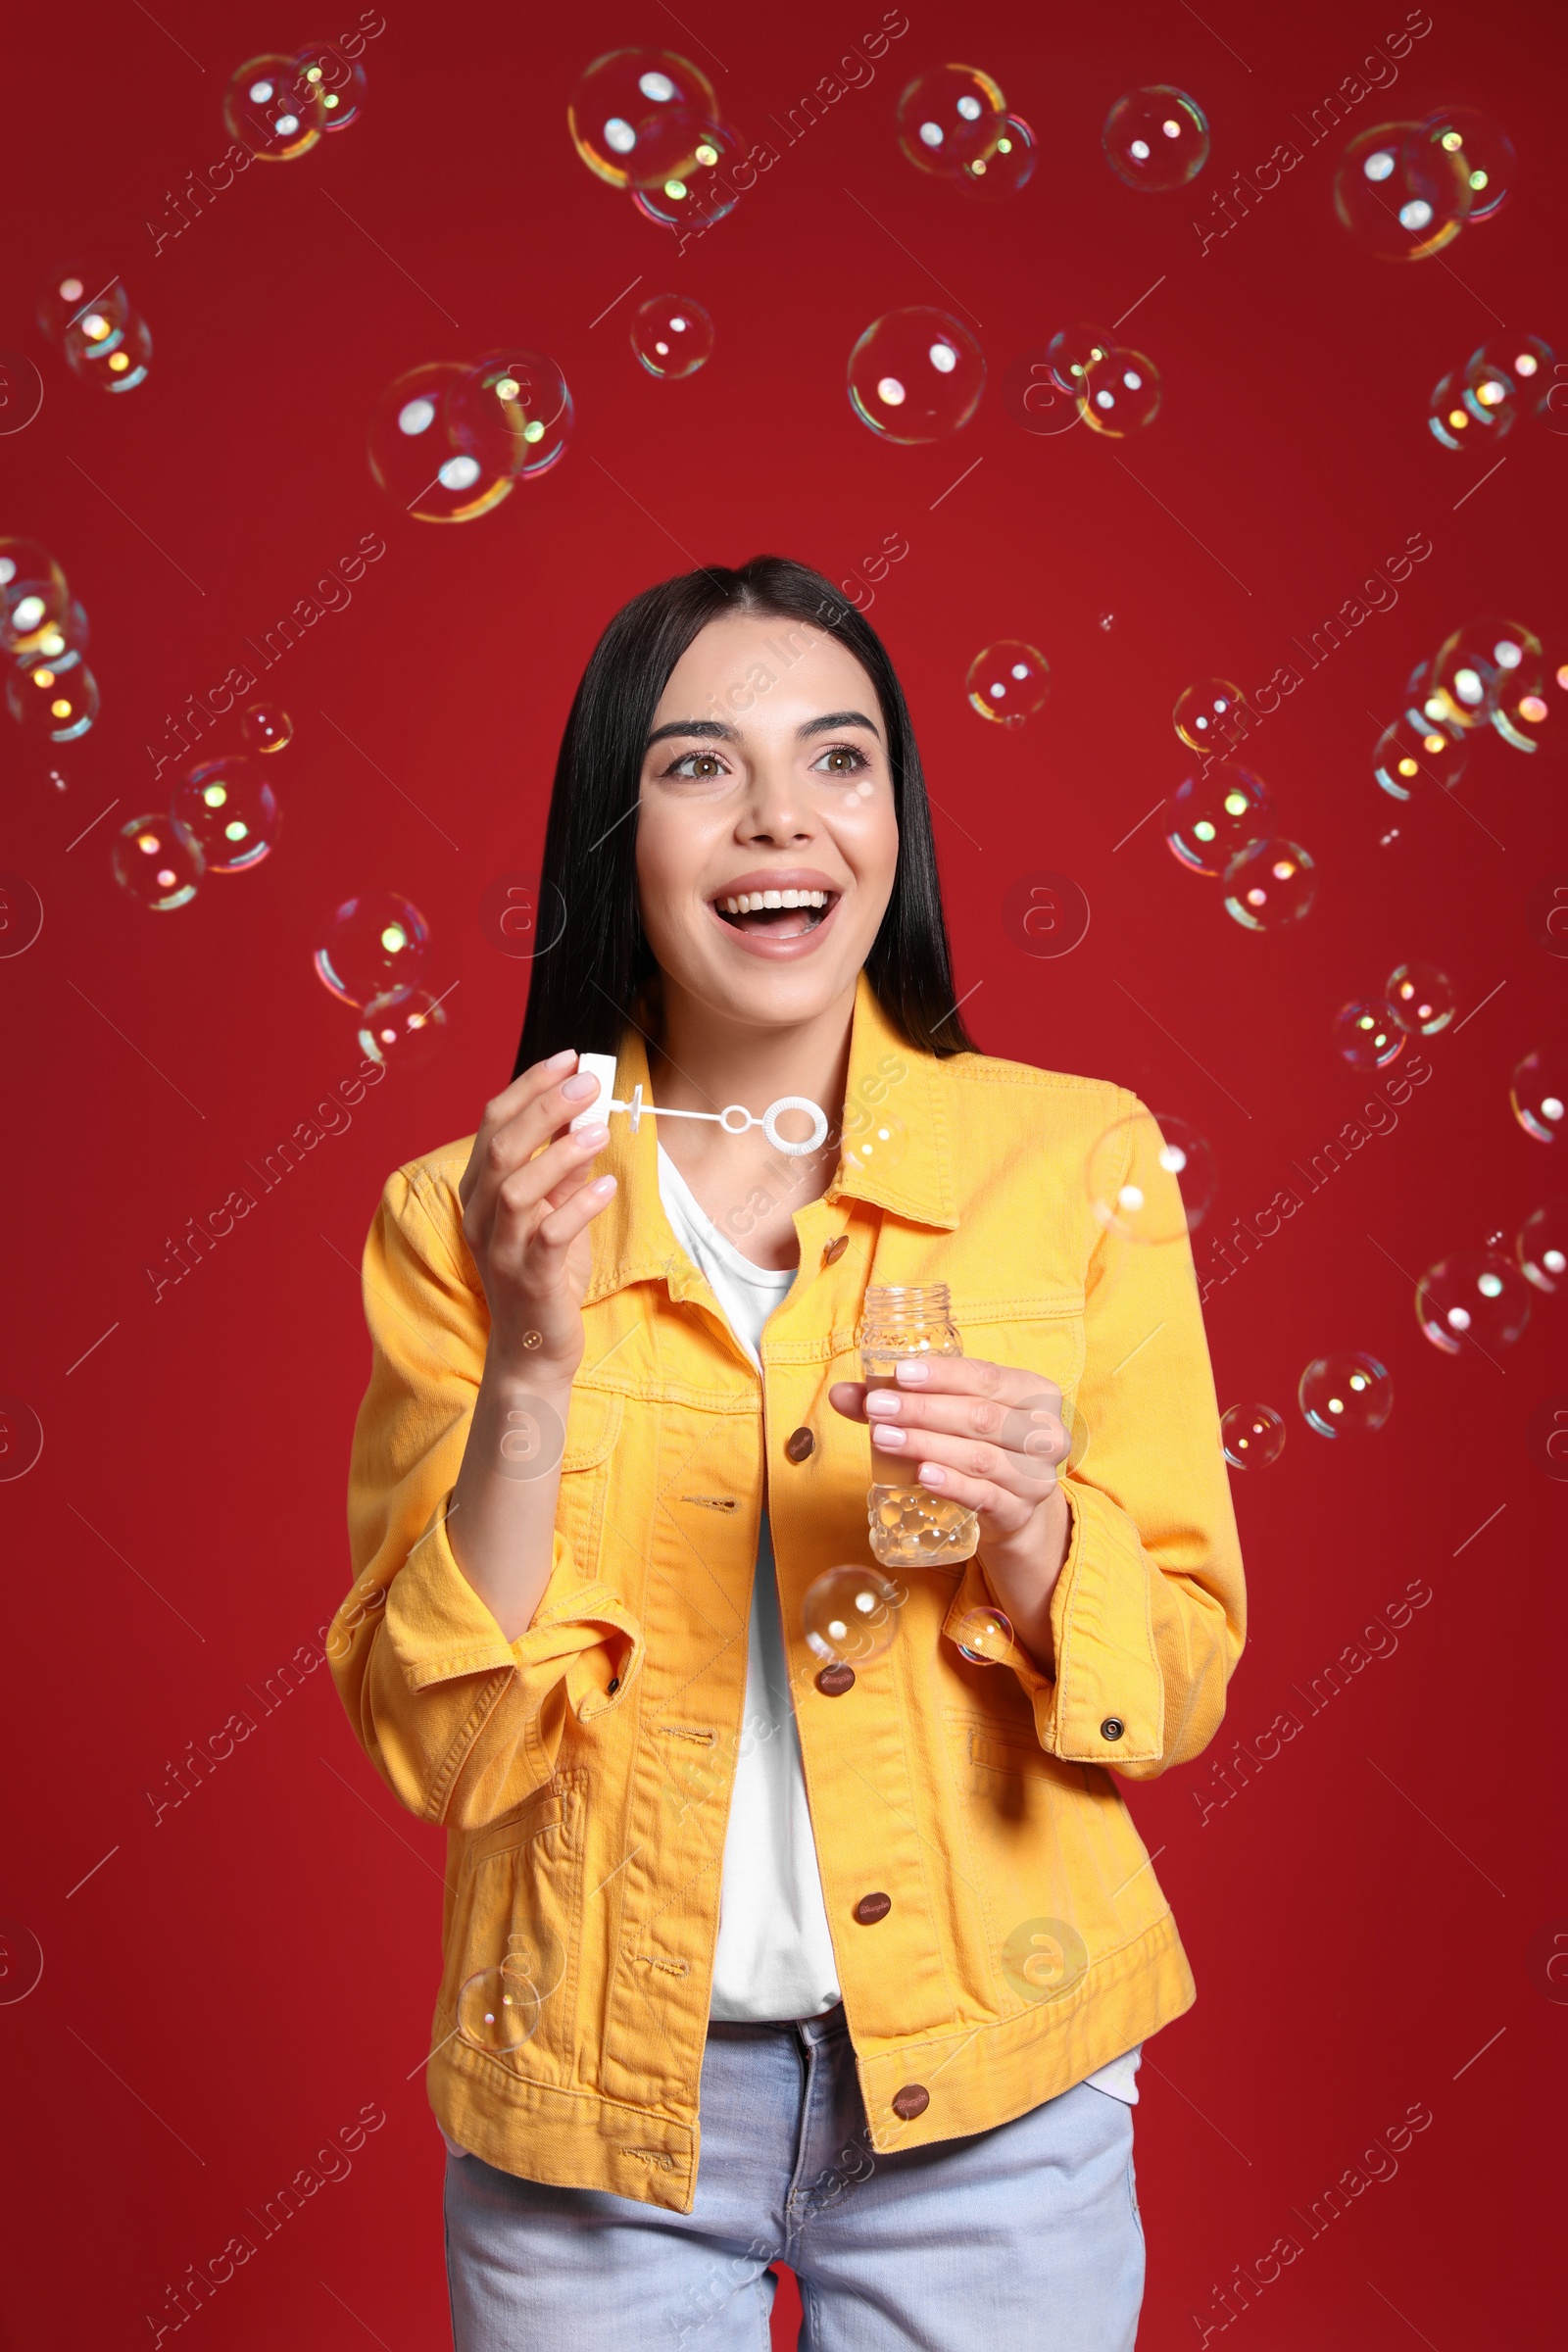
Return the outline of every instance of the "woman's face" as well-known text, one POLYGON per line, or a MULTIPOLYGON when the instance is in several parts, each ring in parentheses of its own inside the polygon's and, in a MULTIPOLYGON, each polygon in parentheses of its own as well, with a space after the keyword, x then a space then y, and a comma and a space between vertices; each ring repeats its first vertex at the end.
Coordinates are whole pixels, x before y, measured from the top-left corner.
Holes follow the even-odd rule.
POLYGON ((676 665, 654 715, 641 774, 637 864, 643 926, 665 979, 725 1017, 760 1026, 807 1021, 852 990, 879 928, 893 886, 899 843, 883 715, 867 672, 829 631, 803 622, 737 613, 708 623, 676 665))

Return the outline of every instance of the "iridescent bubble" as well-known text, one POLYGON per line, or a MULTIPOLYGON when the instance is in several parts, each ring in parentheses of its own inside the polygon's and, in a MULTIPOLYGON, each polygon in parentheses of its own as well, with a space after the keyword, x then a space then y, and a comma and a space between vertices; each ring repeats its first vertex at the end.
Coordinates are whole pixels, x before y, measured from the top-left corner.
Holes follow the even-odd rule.
POLYGON ((223 101, 224 123, 233 139, 259 160, 291 160, 318 144, 328 120, 322 85, 307 78, 298 58, 269 52, 245 62, 231 76, 223 101))
POLYGON ((445 998, 438 998, 421 985, 401 994, 374 999, 366 1006, 358 1038, 363 1053, 373 1062, 395 1065, 398 1070, 416 1070, 425 1065, 438 1052, 449 1028, 445 998))
POLYGON ((981 1605, 966 1611, 953 1630, 953 1637, 961 1654, 972 1663, 984 1665, 1004 1662, 1012 1649, 1014 1639, 1011 1623, 1004 1611, 993 1605, 981 1605))
POLYGON ((85 610, 79 601, 72 600, 62 620, 46 622, 39 634, 30 660, 57 664, 68 655, 84 653, 90 638, 90 625, 85 610))
POLYGON ((24 430, 35 418, 41 408, 44 395, 43 379, 36 366, 29 356, 14 347, 0 347, 0 436, 9 436, 24 430))
POLYGON ((1115 1122, 1094 1145, 1086 1164, 1086 1182, 1092 1215, 1108 1231, 1129 1242, 1157 1246, 1179 1241, 1198 1228, 1212 1201, 1219 1178, 1212 1146, 1188 1120, 1172 1115, 1142 1111, 1115 1122))
POLYGON ((1162 390, 1158 371, 1145 354, 1113 344, 1107 353, 1088 367, 1083 379, 1080 402, 1085 421, 1105 437, 1123 437, 1146 428, 1158 414, 1162 390))
POLYGON ((171 808, 175 823, 199 845, 207 869, 220 873, 238 873, 263 860, 274 845, 281 817, 272 788, 250 760, 238 756, 201 762, 180 782, 171 808))
POLYGON ((843 1129, 843 1151, 858 1167, 889 1175, 906 1158, 910 1139, 907 1124, 884 1106, 857 1104, 846 1107, 843 1129))
POLYGON ((1543 742, 1561 741, 1566 731, 1562 722, 1568 714, 1568 647, 1560 641, 1547 645, 1494 684, 1492 693, 1491 724, 1512 748, 1533 753, 1543 742), (1548 723, 1556 717, 1555 730, 1548 723))
POLYGON ((1388 1005, 1401 1028, 1413 1035, 1436 1035, 1446 1028, 1452 1019, 1457 1004, 1451 981, 1437 966, 1422 961, 1399 964, 1390 975, 1385 992, 1388 1005))
POLYGON ((452 434, 460 447, 478 463, 486 478, 505 466, 514 478, 532 480, 553 467, 564 453, 574 422, 574 406, 562 369, 548 354, 515 346, 487 355, 470 368, 452 395, 449 410, 452 434))
POLYGON ((1552 385, 1555 361, 1551 348, 1539 338, 1517 335, 1495 337, 1475 350, 1460 376, 1461 396, 1467 411, 1492 438, 1501 438, 1521 416, 1534 416, 1552 385))
POLYGON ((1523 1223, 1516 1238, 1516 1255, 1526 1278, 1537 1288, 1551 1295, 1568 1287, 1568 1198, 1560 1196, 1534 1211, 1523 1223))
POLYGON ((715 332, 710 314, 699 304, 677 295, 660 295, 642 304, 633 316, 630 336, 633 351, 650 375, 676 381, 698 372, 712 353, 715 332))
POLYGON ((1422 1279, 1416 1294, 1416 1314, 1424 1335, 1439 1350, 1457 1356, 1468 1342, 1486 1353, 1516 1342, 1530 1319, 1530 1289, 1517 1264, 1493 1250, 1458 1252, 1433 1266, 1422 1279))
POLYGON ((140 313, 127 308, 118 322, 104 310, 95 306, 61 335, 62 350, 75 376, 91 388, 114 394, 138 387, 146 378, 153 346, 150 330, 140 313))
POLYGON ((1217 765, 1184 781, 1171 797, 1167 844, 1177 859, 1189 869, 1212 877, 1221 876, 1238 853, 1250 843, 1271 836, 1273 820, 1272 795, 1263 781, 1248 768, 1217 765))
POLYGON ((1244 1469, 1269 1466, 1279 1458, 1286 1442, 1286 1426, 1280 1414, 1266 1404, 1239 1404, 1227 1409, 1221 1417, 1220 1428, 1225 1458, 1234 1467, 1244 1469))
POLYGON ((241 730, 248 749, 262 755, 270 755, 287 747, 294 734, 293 722, 287 711, 275 704, 259 703, 249 707, 244 712, 241 723, 241 730))
POLYGON ((1082 393, 1089 368, 1106 357, 1113 347, 1113 338, 1108 331, 1089 323, 1080 323, 1057 330, 1046 348, 1048 361, 1061 389, 1075 396, 1082 393))
POLYGON ((29 539, 0 535, 0 653, 20 662, 41 651, 49 632, 62 628, 71 610, 71 596, 64 571, 41 545, 29 539))
POLYGON ((1477 428, 1474 417, 1464 396, 1464 370, 1453 369, 1443 376, 1431 395, 1428 406, 1428 427, 1443 446, 1456 450, 1477 437, 1477 428))
POLYGON ((991 155, 965 163, 956 175, 956 184, 971 197, 987 203, 1004 202, 1018 194, 1032 177, 1036 161, 1036 141, 1031 128, 1020 117, 1007 115, 991 155))
POLYGON ((1226 747, 1235 739, 1246 702, 1241 689, 1227 679, 1205 677, 1187 687, 1177 699, 1173 713, 1174 727, 1181 740, 1196 751, 1212 753, 1226 747))
POLYGON ((1475 109, 1457 106, 1433 114, 1413 129, 1405 145, 1416 150, 1417 170, 1425 163, 1425 151, 1435 147, 1447 157, 1457 159, 1469 187, 1468 224, 1493 220, 1508 199, 1516 180, 1517 160, 1511 139, 1494 120, 1475 109))
POLYGON ((461 522, 486 514, 511 493, 520 428, 510 434, 503 427, 498 447, 474 447, 483 438, 476 426, 455 413, 455 403, 467 385, 471 371, 463 363, 445 362, 421 365, 397 378, 381 397, 372 416, 368 447, 369 466, 376 482, 397 505, 416 518, 433 522, 461 522))
POLYGON ((461 1987, 457 2002, 458 2032, 464 2041, 480 2050, 504 2059, 526 2044, 537 2029, 541 2004, 537 1989, 520 1969, 505 1965, 476 1972, 461 1987))
POLYGON ((112 849, 115 879, 126 896, 152 910, 170 910, 191 901, 205 869, 198 844, 165 812, 159 811, 128 821, 116 835, 112 849))
POLYGON ((1376 781, 1391 796, 1403 801, 1428 787, 1451 791, 1466 768, 1468 755, 1462 743, 1441 727, 1423 719, 1418 725, 1403 715, 1385 729, 1373 752, 1373 770, 1376 781))
POLYGON ((1051 674, 1049 660, 1037 649, 1022 641, 1003 640, 981 652, 970 665, 965 684, 970 705, 983 716, 1013 730, 1043 708, 1050 694, 1051 674))
POLYGON ((117 272, 104 267, 100 261, 73 260, 52 270, 45 278, 36 302, 36 318, 41 330, 54 344, 61 345, 68 330, 92 315, 107 322, 111 331, 123 325, 130 311, 129 297, 117 272))
POLYGON ((102 702, 94 675, 76 653, 69 653, 49 662, 35 657, 12 669, 7 679, 7 702, 13 716, 33 739, 56 744, 76 740, 93 725, 102 702))
POLYGON ((417 981, 429 938, 424 918, 412 904, 390 892, 376 892, 350 899, 338 907, 328 928, 326 940, 315 953, 314 963, 318 976, 328 991, 350 1005, 367 1007, 377 999, 396 1001, 408 995, 417 981))
POLYGON ((1303 918, 1313 903, 1316 891, 1316 876, 1312 859, 1301 846, 1275 838, 1248 844, 1232 860, 1224 875, 1226 908, 1238 922, 1254 931, 1278 930, 1303 918))
POLYGON ((830 1663, 859 1666, 887 1652, 897 1632, 899 1606, 906 1595, 904 1588, 886 1577, 875 1567, 844 1566, 828 1570, 808 1587, 803 1602, 803 1624, 806 1642, 815 1655, 830 1663))
POLYGON ((1341 1056, 1356 1069, 1385 1068, 1394 1062, 1405 1049, 1406 1032, 1389 1004, 1355 1000, 1342 1007, 1333 1020, 1333 1038, 1341 1056))
POLYGON ((1298 1392, 1299 1406, 1310 1428, 1326 1438, 1374 1434, 1384 1426, 1392 1411, 1394 1396, 1392 1378, 1378 1359, 1365 1352, 1345 1352, 1317 1357, 1302 1371, 1298 1392))
POLYGON ((1356 135, 1347 148, 1336 174, 1334 194, 1337 215, 1366 250, 1380 259, 1412 262, 1440 252, 1456 237, 1470 211, 1471 192, 1462 155, 1438 145, 1409 141, 1416 124, 1396 122, 1374 126, 1356 135))
POLYGON ((967 423, 978 406, 985 380, 985 364, 977 343, 957 320, 940 310, 919 305, 883 315, 859 337, 849 359, 849 395, 856 414, 884 439, 906 446, 947 438, 967 423))
POLYGON ((1113 172, 1129 186, 1151 191, 1168 191, 1189 183, 1207 162, 1210 146, 1208 124, 1202 110, 1193 98, 1172 85, 1151 85, 1128 92, 1111 109, 1102 131, 1102 148, 1113 172))
POLYGON ((1497 692, 1515 672, 1535 678, 1544 649, 1529 629, 1500 614, 1485 614, 1472 618, 1450 634, 1440 649, 1431 668, 1432 688, 1448 725, 1466 730, 1489 722, 1495 708, 1497 692))
POLYGON ((728 215, 740 200, 742 189, 735 175, 748 153, 748 141, 742 133, 721 121, 705 117, 691 121, 683 133, 690 157, 679 169, 632 192, 636 209, 659 224, 683 231, 695 229, 698 233, 728 215))
POLYGON ((1554 1044, 1529 1054, 1515 1067, 1510 1088, 1510 1103, 1516 1120, 1529 1136, 1544 1143, 1553 1143, 1568 1131, 1568 1051, 1554 1044))
POLYGON ((907 160, 922 172, 948 177, 956 177, 965 165, 990 159, 1006 129, 1006 105, 1000 86, 985 72, 962 65, 945 65, 929 71, 909 82, 899 99, 896 118, 900 147, 907 160))
POLYGON ((348 57, 331 42, 312 41, 299 52, 295 61, 298 79, 309 89, 319 92, 324 131, 336 132, 359 119, 366 99, 368 78, 362 59, 348 57))
POLYGON ((712 118, 718 105, 712 85, 701 69, 675 53, 662 50, 625 48, 601 55, 587 68, 575 86, 567 110, 567 129, 580 158, 596 175, 617 189, 632 185, 650 149, 663 138, 662 120, 676 111, 712 118))

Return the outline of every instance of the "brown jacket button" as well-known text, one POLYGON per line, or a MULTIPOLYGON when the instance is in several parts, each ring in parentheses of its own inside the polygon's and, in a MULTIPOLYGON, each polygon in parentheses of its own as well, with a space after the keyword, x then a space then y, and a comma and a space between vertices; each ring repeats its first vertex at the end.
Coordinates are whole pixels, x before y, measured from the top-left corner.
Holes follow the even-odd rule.
POLYGON ((862 1896, 855 1906, 854 1916, 858 1924, 867 1925, 877 1924, 889 1914, 892 1908, 891 1898, 886 1892, 876 1891, 862 1896))
POLYGON ((809 1428, 802 1427, 794 1431, 785 1442, 784 1450, 787 1457, 793 1463, 803 1462, 814 1449, 815 1440, 809 1428))
POLYGON ((822 1255, 824 1264, 834 1264, 844 1253, 848 1247, 848 1237, 842 1234, 835 1237, 824 1246, 822 1255))
POLYGON ((1124 1735, 1125 1726, 1121 1719, 1111 1716, 1103 1720, 1100 1728, 1102 1737, 1108 1742, 1119 1741, 1124 1735))
POLYGON ((856 1680, 855 1670, 847 1664, 841 1663, 824 1667, 815 1678, 815 1686, 823 1694, 835 1697, 846 1693, 854 1687, 856 1680))
POLYGON ((930 2094, 924 2085, 908 2084, 902 2087, 894 2096, 892 2103, 893 2110, 901 2119, 907 2121, 915 2119, 926 2110, 930 2102, 930 2094))

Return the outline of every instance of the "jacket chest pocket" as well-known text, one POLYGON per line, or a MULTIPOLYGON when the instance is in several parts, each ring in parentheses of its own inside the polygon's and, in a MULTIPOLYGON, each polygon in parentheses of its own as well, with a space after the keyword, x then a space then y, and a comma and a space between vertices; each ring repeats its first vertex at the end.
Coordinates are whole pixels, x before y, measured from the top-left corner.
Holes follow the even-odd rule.
POLYGON ((560 1772, 520 1807, 469 1839, 460 1876, 440 2004, 443 2031, 454 2031, 481 2067, 490 2062, 527 2080, 564 2085, 572 2080, 581 1936, 588 1776, 585 1767, 560 1772))
POLYGON ((977 1305, 964 1314, 955 1308, 966 1354, 1027 1371, 1056 1384, 1063 1394, 1064 1417, 1075 1438, 1075 1458, 1079 1451, 1072 1408, 1085 1363, 1085 1329, 1082 1298, 1064 1298, 1044 1302, 1039 1310, 1015 1316, 1001 1311, 995 1303, 977 1305))
POLYGON ((557 1529, 571 1547, 577 1573, 586 1581, 600 1574, 612 1455, 621 1430, 624 1400, 618 1393, 574 1387, 568 1412, 557 1508, 557 1529))

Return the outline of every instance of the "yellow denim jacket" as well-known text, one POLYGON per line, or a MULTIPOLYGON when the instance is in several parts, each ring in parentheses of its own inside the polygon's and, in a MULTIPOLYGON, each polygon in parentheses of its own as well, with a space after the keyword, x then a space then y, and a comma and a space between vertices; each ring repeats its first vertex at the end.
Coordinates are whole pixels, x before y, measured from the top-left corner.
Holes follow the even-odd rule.
MULTIPOLYGON (((427 2078, 436 2118, 459 2143, 512 2174, 691 2211, 699 2165, 699 2099, 730 1788, 743 1725, 751 1589, 764 1500, 770 1512, 786 1651, 827 1913, 873 2149, 903 2149, 998 2126, 1061 2091, 1186 2010, 1196 1996, 1172 1916, 1116 1786, 1194 1757, 1213 1736, 1245 1633, 1241 1564, 1190 1248, 1121 1243, 1094 1219, 1084 1170, 1096 1139, 1141 1106, 1118 1087, 977 1054, 940 1060, 904 1043, 861 975, 857 989, 841 1165, 824 1198, 795 1212, 801 1271, 763 1332, 760 1381, 662 1212, 655 1121, 613 1117, 605 1154, 619 1190, 594 1224, 584 1354, 571 1394, 551 1578, 531 1627, 511 1643, 456 1565, 444 1524, 483 1366, 488 1309, 463 1236, 458 1189, 471 1138, 409 1163, 389 1180, 368 1241, 363 1280, 374 1363, 354 1438, 349 1509, 354 1583, 327 1639, 334 1675, 358 1738, 402 1803, 448 1832, 443 1968, 427 2078), (966 1352, 1054 1378, 1074 1409, 1070 1548, 1054 1596, 1054 1679, 1026 1657, 976 1664, 960 1653, 954 1628, 987 1594, 978 1562, 906 1570, 893 1645, 831 1695, 803 1635, 803 1595, 827 1568, 867 1559, 868 1431, 828 1404, 830 1383, 859 1377, 855 1333, 867 1285, 947 1282, 966 1352), (537 1978, 538 2005, 487 2026, 509 1950, 537 1978)), ((650 1082, 643 1039, 628 1026, 618 1054, 616 1098, 650 1082)), ((1122 1177, 1152 1196, 1175 1183, 1144 1144, 1122 1177)))

